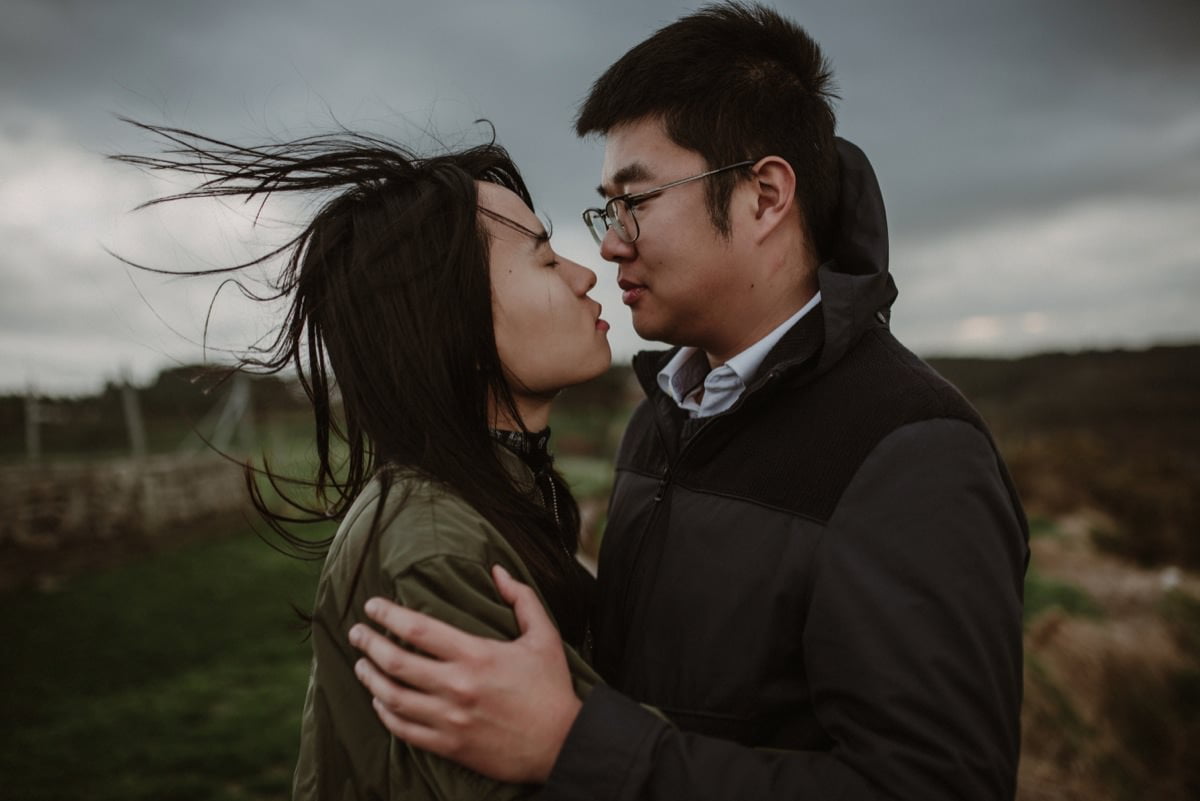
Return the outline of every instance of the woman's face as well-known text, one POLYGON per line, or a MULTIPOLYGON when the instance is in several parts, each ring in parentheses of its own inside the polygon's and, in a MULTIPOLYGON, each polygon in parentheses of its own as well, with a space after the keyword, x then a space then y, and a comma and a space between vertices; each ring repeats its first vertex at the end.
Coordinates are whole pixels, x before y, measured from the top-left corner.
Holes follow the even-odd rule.
POLYGON ((589 380, 606 371, 612 359, 607 338, 608 324, 600 318, 601 306, 586 294, 597 283, 593 271, 555 254, 541 222, 512 191, 487 182, 478 183, 479 207, 515 224, 511 225, 483 214, 484 223, 490 235, 490 268, 495 336, 499 357, 508 372, 510 387, 515 396, 549 396, 563 388, 589 380))

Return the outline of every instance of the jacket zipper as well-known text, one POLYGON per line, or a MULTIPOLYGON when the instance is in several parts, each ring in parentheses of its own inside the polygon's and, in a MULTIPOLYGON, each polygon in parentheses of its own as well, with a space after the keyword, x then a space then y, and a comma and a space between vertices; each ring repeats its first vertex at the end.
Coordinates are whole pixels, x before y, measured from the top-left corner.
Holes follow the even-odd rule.
MULTIPOLYGON (((700 426, 677 456, 673 463, 669 463, 665 472, 659 481, 653 500, 653 508, 647 522, 634 543, 628 569, 624 571, 626 575, 622 594, 623 602, 623 617, 627 630, 631 630, 636 606, 633 596, 633 588, 642 586, 642 582, 646 569, 642 556, 647 542, 661 514, 662 504, 670 488, 674 468, 682 462, 685 455, 702 432, 709 427, 711 422, 707 421, 700 426)), ((623 664, 628 650, 621 655, 623 664)))
MULTIPOLYGON (((620 596, 623 600, 622 619, 627 632, 632 630, 636 608, 633 589, 641 586, 646 569, 642 555, 647 541, 661 514, 661 505, 667 494, 675 468, 684 462, 685 457, 706 430, 716 421, 737 411, 751 394, 755 394, 776 380, 779 374, 777 370, 771 370, 761 384, 747 388, 730 409, 707 419, 700 425, 680 450, 673 462, 669 462, 666 470, 660 480, 653 499, 653 508, 646 524, 633 545, 632 556, 628 562, 629 568, 624 571, 626 576, 620 596)), ((664 450, 668 450, 662 424, 655 409, 655 421, 658 434, 664 442, 664 450)), ((625 672, 629 650, 626 645, 621 655, 621 673, 625 672)))

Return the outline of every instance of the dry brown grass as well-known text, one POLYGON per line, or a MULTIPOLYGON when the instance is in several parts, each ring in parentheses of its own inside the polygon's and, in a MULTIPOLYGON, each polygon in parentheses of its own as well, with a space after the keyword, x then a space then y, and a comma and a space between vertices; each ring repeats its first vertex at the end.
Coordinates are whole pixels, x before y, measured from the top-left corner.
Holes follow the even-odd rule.
POLYGON ((1200 596, 1200 577, 1179 570, 1146 570, 1095 549, 1089 533, 1099 520, 1093 511, 1064 518, 1055 535, 1033 540, 1032 566, 1041 574, 1083 589, 1103 612, 1101 619, 1076 618, 1054 607, 1030 622, 1026 636, 1025 698, 1022 722, 1023 748, 1018 797, 1022 801, 1123 801, 1142 798, 1170 801, 1196 798, 1200 788, 1200 769, 1188 748, 1200 731, 1200 654, 1192 638, 1200 620, 1195 618, 1200 596))

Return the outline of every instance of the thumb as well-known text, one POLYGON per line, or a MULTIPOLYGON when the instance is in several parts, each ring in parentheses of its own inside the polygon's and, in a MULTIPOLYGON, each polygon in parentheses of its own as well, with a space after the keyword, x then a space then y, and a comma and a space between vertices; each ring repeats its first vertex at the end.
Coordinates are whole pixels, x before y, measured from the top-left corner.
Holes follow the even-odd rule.
POLYGON ((513 608, 521 635, 543 636, 550 634, 557 639, 557 630, 533 589, 513 578, 504 567, 496 563, 492 570, 494 580, 500 594, 513 608))

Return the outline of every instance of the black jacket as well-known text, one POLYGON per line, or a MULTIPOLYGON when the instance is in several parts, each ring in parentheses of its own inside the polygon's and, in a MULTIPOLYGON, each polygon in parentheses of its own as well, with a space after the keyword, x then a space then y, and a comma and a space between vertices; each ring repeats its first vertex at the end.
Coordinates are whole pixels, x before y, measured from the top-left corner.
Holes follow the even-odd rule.
POLYGON ((618 455, 616 479, 600 561, 596 653, 598 669, 614 689, 599 687, 587 698, 546 787, 546 799, 1011 799, 1015 792, 1022 679, 1021 609, 1028 531, 1016 493, 983 421, 952 386, 894 339, 886 324, 895 289, 888 272, 883 204, 871 167, 859 149, 839 140, 843 182, 837 251, 818 271, 823 302, 782 337, 733 409, 706 420, 691 420, 656 386, 655 375, 673 353, 639 353, 634 366, 649 397, 637 408, 618 455), (644 711, 635 701, 659 707, 675 727, 644 711))

